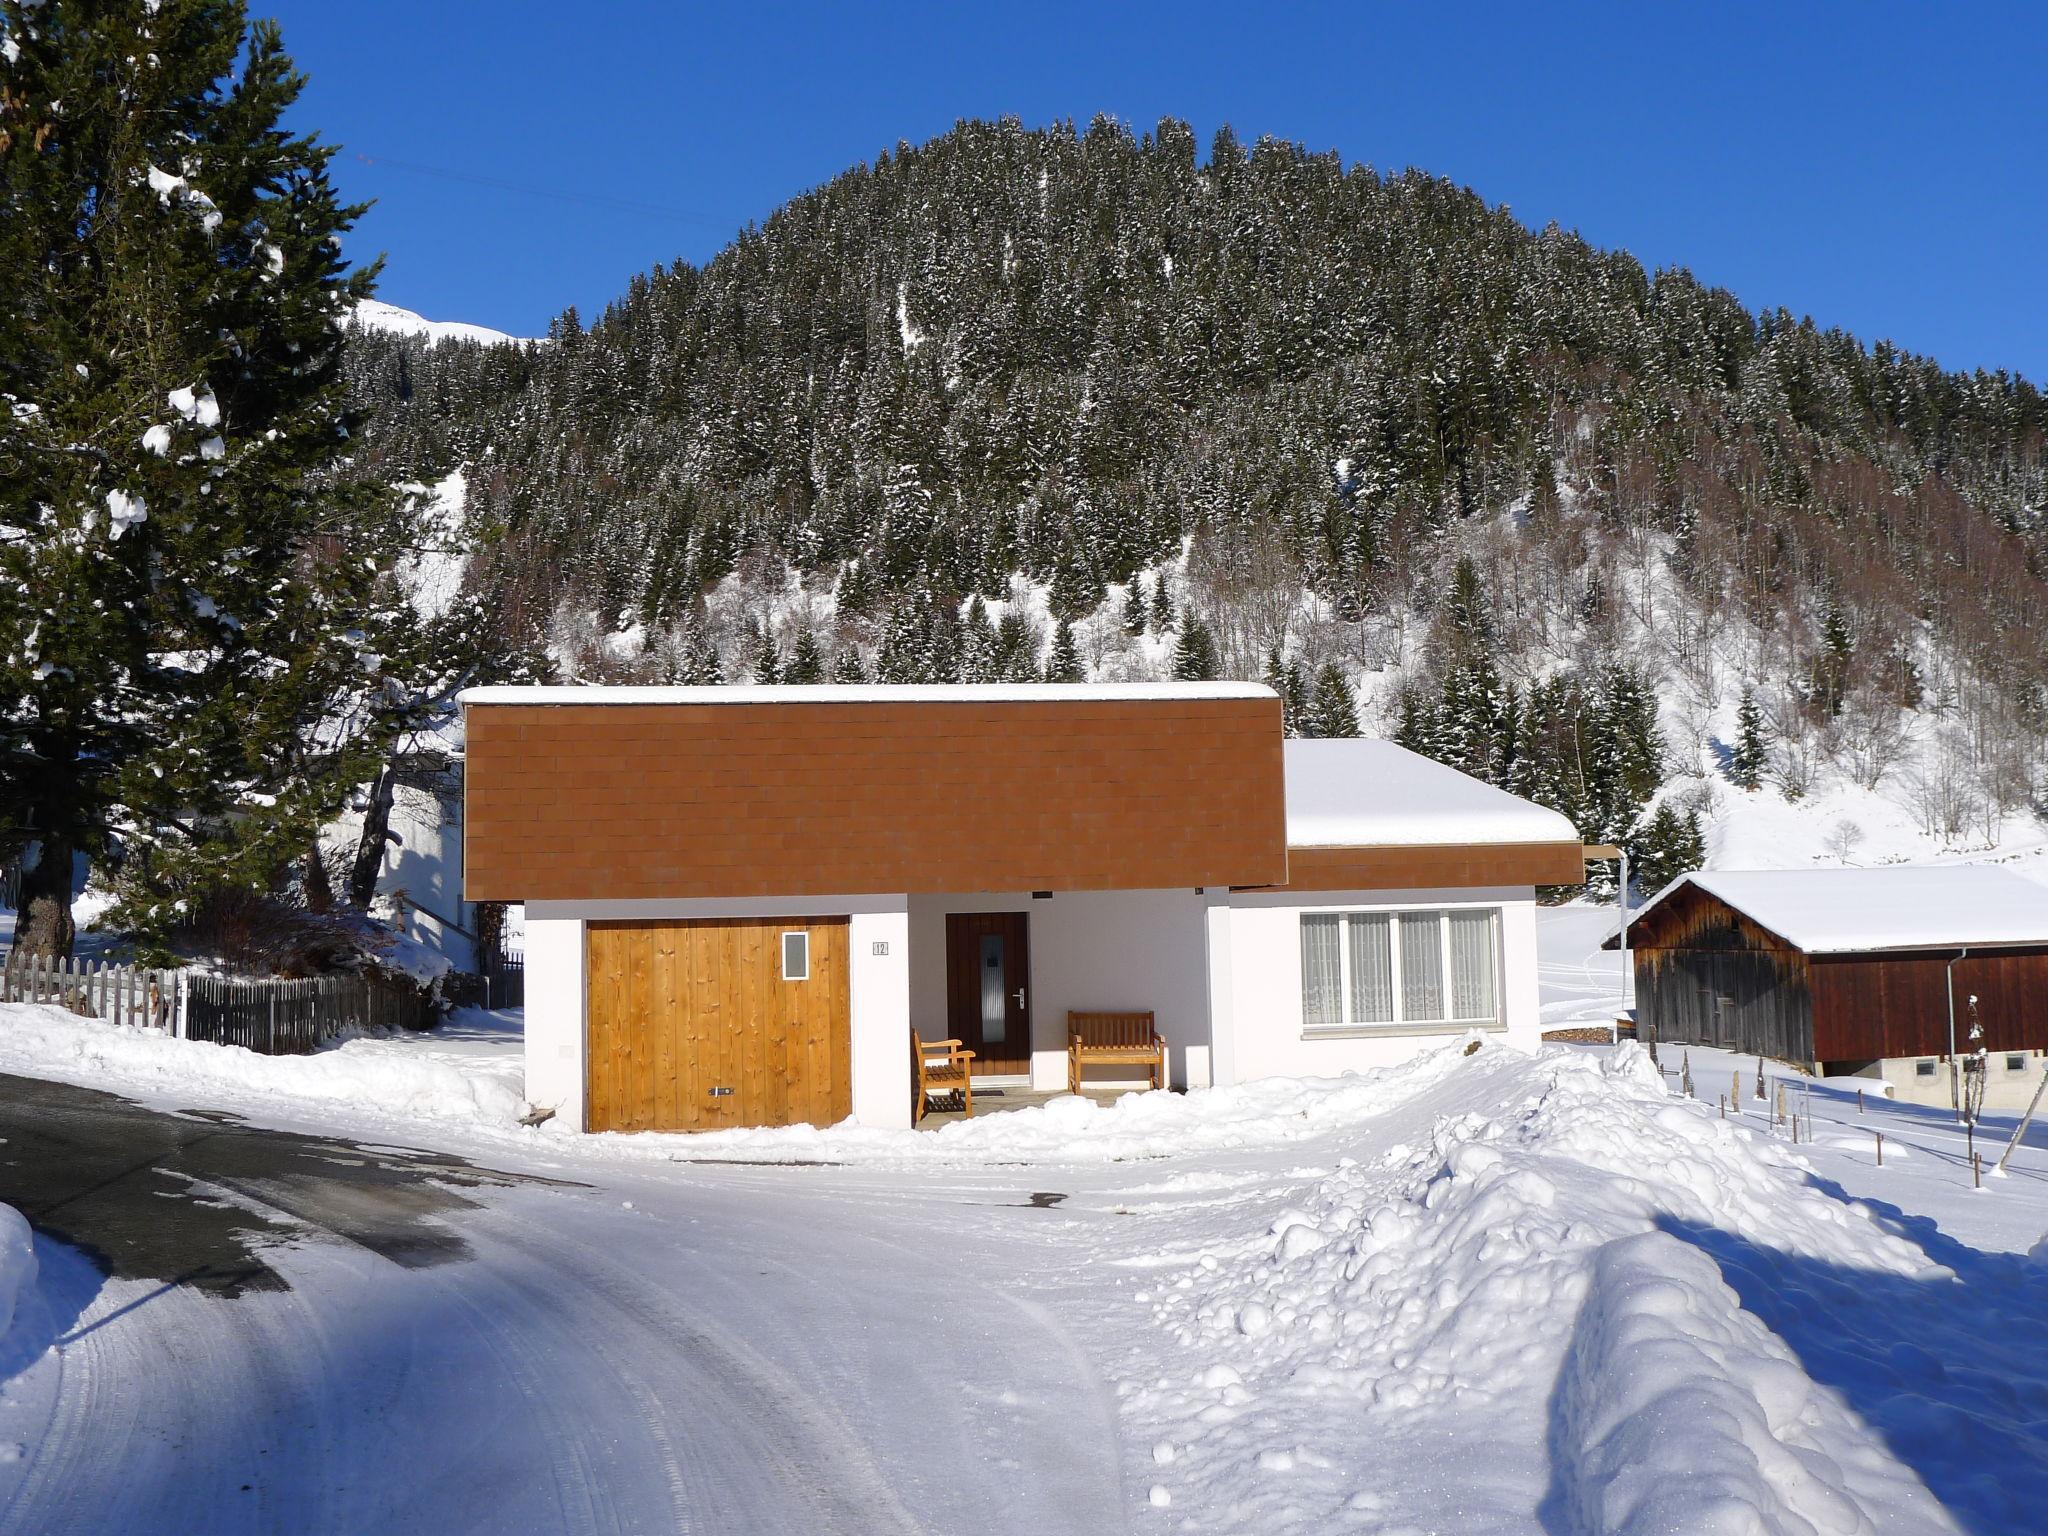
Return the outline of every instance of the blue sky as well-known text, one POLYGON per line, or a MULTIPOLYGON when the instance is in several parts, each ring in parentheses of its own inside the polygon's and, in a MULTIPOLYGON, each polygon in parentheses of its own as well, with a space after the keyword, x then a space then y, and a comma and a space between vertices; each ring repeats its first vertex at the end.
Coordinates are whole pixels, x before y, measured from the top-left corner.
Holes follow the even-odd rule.
POLYGON ((1167 114, 1191 121, 1202 141, 1226 120, 1247 140, 1269 133, 1387 169, 1414 165, 1463 183, 1536 225, 1553 220, 1655 266, 1681 264, 1743 297, 1930 353, 1952 367, 2005 367, 2048 380, 2048 19, 2027 5, 1307 5, 1264 12, 1254 5, 743 6, 713 11, 672 4, 453 4, 435 0, 262 0, 312 81, 298 120, 345 148, 336 172, 349 195, 378 199, 353 240, 358 254, 389 253, 382 297, 422 313, 532 334, 571 302, 589 316, 655 261, 708 259, 744 224, 879 150, 943 133, 957 118, 1014 114, 1030 124, 1107 112, 1141 129, 1167 114))

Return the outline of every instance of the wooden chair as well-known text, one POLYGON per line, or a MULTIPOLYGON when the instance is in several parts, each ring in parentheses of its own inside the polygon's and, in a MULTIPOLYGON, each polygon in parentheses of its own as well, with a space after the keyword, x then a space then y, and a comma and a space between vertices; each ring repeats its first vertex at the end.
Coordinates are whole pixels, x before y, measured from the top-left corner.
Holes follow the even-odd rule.
POLYGON ((1155 1027, 1155 1015, 1151 1012, 1068 1012, 1069 1038, 1069 1092, 1081 1093, 1083 1067, 1103 1063, 1132 1063, 1148 1065, 1151 1086, 1155 1091, 1165 1087, 1165 1044, 1155 1027))
POLYGON ((970 1065, 976 1054, 956 1039, 928 1042, 922 1041, 912 1029, 911 1037, 913 1060, 913 1126, 920 1122, 926 1113, 928 1096, 956 1092, 960 1095, 966 1116, 971 1118, 973 1113, 971 1071, 970 1065))

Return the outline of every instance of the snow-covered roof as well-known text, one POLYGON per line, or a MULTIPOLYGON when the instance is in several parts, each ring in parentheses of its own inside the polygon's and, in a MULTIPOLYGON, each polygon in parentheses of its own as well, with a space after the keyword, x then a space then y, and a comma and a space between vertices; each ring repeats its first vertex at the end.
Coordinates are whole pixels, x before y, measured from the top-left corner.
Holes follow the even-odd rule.
POLYGON ((2048 887, 1998 867, 1980 865, 1898 866, 1867 868, 1695 872, 1675 879, 1631 917, 1631 923, 1683 886, 1693 884, 1805 952, 1823 953, 2036 944, 2048 944, 2048 887))
POLYGON ((1347 847, 1578 842, 1578 831, 1567 818, 1381 738, 1289 739, 1284 745, 1287 838, 1290 847, 1347 847))
POLYGON ((1195 700, 1273 697, 1272 690, 1261 685, 1231 682, 1155 682, 1147 683, 836 684, 748 686, 670 686, 498 685, 467 689, 458 696, 463 704, 566 705, 752 704, 958 702, 1069 702, 1079 700, 1195 700))

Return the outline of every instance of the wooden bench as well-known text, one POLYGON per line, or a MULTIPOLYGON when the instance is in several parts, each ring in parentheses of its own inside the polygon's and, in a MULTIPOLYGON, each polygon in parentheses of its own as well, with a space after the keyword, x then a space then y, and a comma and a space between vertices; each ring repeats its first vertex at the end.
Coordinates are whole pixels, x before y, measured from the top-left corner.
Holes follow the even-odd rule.
POLYGON ((919 1123, 927 1112, 927 1102, 930 1095, 958 1093, 961 1097, 965 1114, 971 1119, 973 1113, 970 1065, 976 1053, 963 1048, 961 1040, 953 1039, 931 1042, 922 1041, 913 1030, 911 1036, 913 1070, 913 1126, 919 1123))
POLYGON ((1152 1089, 1163 1089, 1165 1082, 1165 1044, 1155 1027, 1153 1012, 1068 1012, 1069 1039, 1069 1091, 1078 1094, 1082 1089, 1082 1071, 1088 1065, 1114 1063, 1147 1064, 1152 1089))

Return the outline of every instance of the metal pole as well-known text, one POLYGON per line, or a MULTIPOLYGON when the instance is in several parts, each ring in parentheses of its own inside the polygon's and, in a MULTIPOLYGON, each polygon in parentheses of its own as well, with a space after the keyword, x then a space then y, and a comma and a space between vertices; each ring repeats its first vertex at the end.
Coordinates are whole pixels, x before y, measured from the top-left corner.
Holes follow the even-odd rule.
POLYGON ((1634 999, 1634 979, 1628 937, 1629 915, 1629 875, 1627 854, 1624 847, 1618 851, 1620 878, 1619 902, 1620 910, 1620 952, 1622 960, 1622 1004, 1624 1012, 1631 1007, 1634 999))

